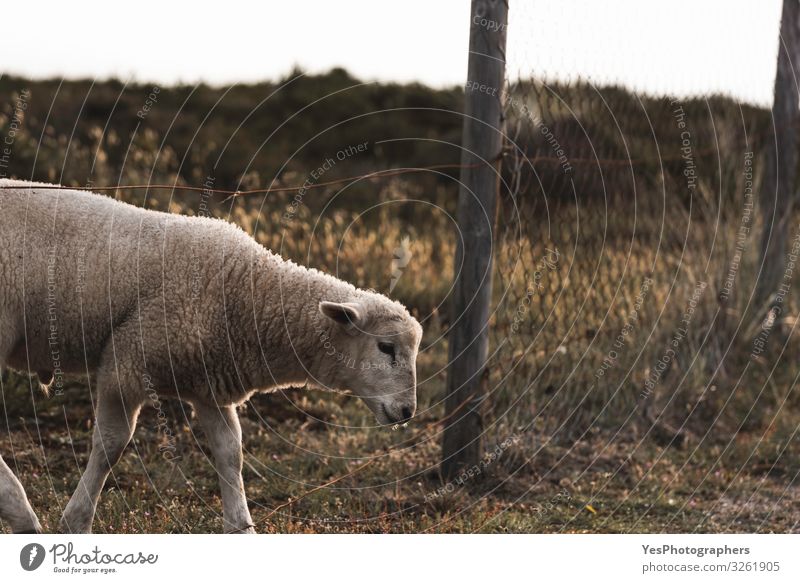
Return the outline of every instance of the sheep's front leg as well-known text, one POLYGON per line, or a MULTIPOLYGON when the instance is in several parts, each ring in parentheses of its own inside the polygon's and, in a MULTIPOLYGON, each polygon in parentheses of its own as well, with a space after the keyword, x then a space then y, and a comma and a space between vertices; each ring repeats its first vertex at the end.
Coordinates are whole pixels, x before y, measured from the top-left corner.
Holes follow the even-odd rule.
POLYGON ((242 449, 242 435, 238 416, 233 405, 219 408, 202 404, 193 404, 199 421, 207 437, 214 460, 214 465, 219 478, 222 497, 224 533, 255 533, 248 507, 241 473, 243 464, 242 449))
POLYGON ((100 494, 104 484, 111 470, 121 457, 123 452, 133 435, 140 406, 126 403, 117 395, 106 392, 99 395, 96 413, 96 419, 91 450, 87 467, 61 518, 60 525, 61 531, 67 533, 91 533, 91 526, 100 494))
POLYGON ((13 533, 42 533, 41 526, 28 500, 22 485, 0 456, 0 518, 8 523, 13 533))

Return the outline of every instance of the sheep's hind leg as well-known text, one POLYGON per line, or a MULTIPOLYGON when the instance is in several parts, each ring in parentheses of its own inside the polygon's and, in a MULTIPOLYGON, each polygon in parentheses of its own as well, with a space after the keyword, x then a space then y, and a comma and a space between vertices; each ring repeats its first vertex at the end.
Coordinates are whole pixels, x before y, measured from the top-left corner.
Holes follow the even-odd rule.
POLYGON ((90 532, 98 500, 104 484, 111 470, 121 457, 133 434, 141 404, 125 402, 120 396, 118 392, 100 391, 96 412, 96 422, 88 464, 73 495, 68 503, 60 522, 60 530, 65 533, 86 533, 90 532))
MULTIPOLYGON (((0 520, 8 523, 13 533, 41 533, 42 531, 39 521, 28 500, 22 485, 0 455, 0 520)), ((4 366, 8 356, 18 337, 13 332, 13 327, 8 324, 9 320, 3 314, 0 318, 0 325, 5 333, 0 336, 0 366, 4 366)), ((0 378, 0 391, 4 382, 6 378, 0 378)))
POLYGON ((243 464, 241 427, 234 406, 217 407, 200 404, 193 404, 199 421, 207 437, 214 460, 214 465, 218 475, 222 495, 223 513, 223 529, 225 533, 236 533, 251 534, 255 533, 248 507, 241 473, 243 464))
POLYGON ((42 533, 41 526, 28 500, 22 485, 2 458, 0 456, 0 519, 8 523, 13 533, 42 533))

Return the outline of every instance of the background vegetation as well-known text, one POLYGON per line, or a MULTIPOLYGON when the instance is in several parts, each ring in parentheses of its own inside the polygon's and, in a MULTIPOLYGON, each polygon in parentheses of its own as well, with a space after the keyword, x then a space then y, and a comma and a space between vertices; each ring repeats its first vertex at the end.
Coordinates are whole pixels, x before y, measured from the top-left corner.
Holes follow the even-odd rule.
MULTIPOLYGON (((498 217, 492 345, 486 409, 486 463, 476 475, 456 484, 442 482, 437 469, 442 421, 449 293, 457 233, 453 220, 457 190, 462 90, 360 82, 339 69, 323 75, 294 74, 275 83, 218 88, 203 86, 159 88, 149 110, 142 112, 154 87, 145 84, 0 78, 0 133, 15 138, 6 175, 69 185, 168 184, 240 190, 319 183, 395 168, 437 168, 348 181, 307 191, 291 221, 282 220, 298 190, 242 197, 211 196, 206 203, 214 215, 237 223, 275 252, 401 300, 424 322, 425 336, 419 362, 420 417, 399 432, 376 428, 365 406, 346 396, 296 390, 258 396, 241 410, 247 449, 245 479, 254 517, 261 532, 578 531, 797 531, 799 457, 796 352, 797 277, 780 318, 765 335, 750 293, 758 275, 756 214, 749 215, 748 183, 756 203, 769 114, 720 97, 680 101, 631 94, 623 89, 524 82, 511 87, 508 111, 509 143, 503 162, 503 198, 498 217), (367 150, 338 160, 336 153, 363 142, 367 150), (393 288, 392 275, 400 256, 411 257, 393 288), (311 175, 331 157, 337 161, 317 179, 311 175), (559 147, 572 168, 565 173, 559 147), (752 176, 744 173, 752 151, 752 176)), ((144 412, 133 443, 109 481, 94 524, 97 532, 203 532, 220 530, 221 505, 207 451, 189 409, 178 403, 164 403, 180 460, 171 464, 158 453, 165 440, 153 409, 144 412)), ((45 399, 36 389, 35 377, 4 372, 0 450, 23 481, 46 529, 53 529, 88 457, 92 425, 90 393, 78 378, 62 396, 45 399)), ((138 205, 189 214, 201 212, 202 194, 166 189, 122 190, 111 195, 138 205)))

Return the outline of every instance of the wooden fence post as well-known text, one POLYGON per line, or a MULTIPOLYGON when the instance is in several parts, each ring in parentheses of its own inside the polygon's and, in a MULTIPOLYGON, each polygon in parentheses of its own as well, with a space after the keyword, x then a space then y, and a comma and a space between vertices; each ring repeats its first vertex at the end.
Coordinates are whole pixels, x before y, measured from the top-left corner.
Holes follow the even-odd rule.
POLYGON ((776 296, 785 271, 788 234, 788 228, 796 195, 797 151, 797 125, 800 120, 800 73, 800 0, 784 0, 783 4, 774 98, 772 111, 774 132, 769 135, 775 139, 767 141, 765 163, 765 173, 761 191, 763 227, 761 235, 760 261, 761 273, 756 285, 755 301, 759 319, 779 305, 776 296))
POLYGON ((481 439, 483 428, 481 405, 486 392, 485 368, 488 351, 488 324, 491 308, 493 235, 495 226, 499 180, 499 159, 503 145, 503 100, 505 77, 505 59, 508 0, 471 0, 468 72, 465 88, 465 115, 463 124, 460 181, 457 215, 459 233, 455 264, 455 280, 449 334, 449 363, 446 387, 445 413, 447 419, 443 439, 442 475, 446 478, 453 478, 463 469, 478 463, 482 454, 481 439))

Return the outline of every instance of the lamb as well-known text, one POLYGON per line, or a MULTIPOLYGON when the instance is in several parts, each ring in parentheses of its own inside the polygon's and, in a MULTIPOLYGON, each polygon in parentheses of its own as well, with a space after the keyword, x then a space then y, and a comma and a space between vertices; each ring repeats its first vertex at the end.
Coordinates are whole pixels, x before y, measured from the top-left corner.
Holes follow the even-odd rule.
MULTIPOLYGON (((60 530, 70 533, 89 532, 104 482, 132 437, 141 407, 153 395, 190 402, 209 442, 222 494, 224 532, 254 532, 242 481, 241 430, 235 408, 255 392, 305 385, 336 391, 351 391, 362 399, 382 425, 406 422, 416 410, 416 358, 423 329, 403 305, 375 292, 360 289, 324 273, 291 263, 259 245, 241 229, 222 220, 162 213, 133 206, 100 194, 71 190, 42 189, 41 184, 0 179, 0 269, 0 366, 37 373, 46 390, 61 387, 64 375, 89 375, 93 380, 96 419, 88 465, 60 520, 60 530)), ((41 526, 18 480, 0 457, 0 517, 16 532, 41 532, 41 526)))

